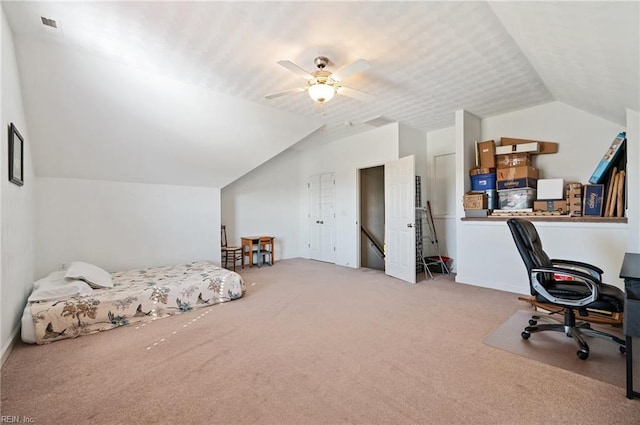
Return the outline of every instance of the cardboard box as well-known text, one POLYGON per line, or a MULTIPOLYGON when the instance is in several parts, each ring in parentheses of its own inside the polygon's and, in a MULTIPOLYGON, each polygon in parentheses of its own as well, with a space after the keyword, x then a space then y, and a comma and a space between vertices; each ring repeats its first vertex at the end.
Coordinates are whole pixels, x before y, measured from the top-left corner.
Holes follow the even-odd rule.
POLYGON ((495 162, 496 148, 494 140, 487 140, 489 141, 478 142, 477 144, 478 160, 477 164, 482 168, 496 168, 495 162))
POLYGON ((549 201, 542 200, 538 200, 534 201, 533 207, 534 211, 556 212, 557 211, 563 214, 568 214, 568 206, 567 201, 563 199, 564 200, 547 200, 549 201))
POLYGON ((472 167, 474 168, 470 169, 469 174, 470 176, 474 176, 484 174, 491 174, 496 172, 496 168, 492 168, 472 167))
POLYGON ((476 218, 482 218, 487 217, 491 214, 489 209, 478 209, 476 210, 465 210, 465 217, 476 218))
POLYGON ((519 153, 527 153, 525 152, 534 153, 539 153, 539 145, 536 141, 532 143, 528 143, 507 145, 497 146, 496 149, 496 155, 508 154, 519 153))
POLYGON ((604 185, 602 184, 588 184, 584 186, 584 193, 583 197, 584 201, 583 206, 583 216, 602 216, 603 209, 604 185))
POLYGON ((539 200, 553 200, 564 199, 565 192, 564 181, 563 179, 539 179, 537 183, 537 194, 539 200))
POLYGON ((568 182, 566 183, 565 184, 565 188, 566 198, 569 199, 573 198, 577 198, 581 199, 582 195, 582 183, 576 182, 568 182))
POLYGON ((571 216, 577 217, 582 216, 582 184, 578 182, 571 182, 565 184, 565 190, 569 213, 570 217, 571 216))
POLYGON ((532 178, 537 179, 539 176, 538 170, 536 168, 529 166, 518 166, 520 167, 499 168, 496 172, 498 181, 505 180, 511 180, 523 178, 532 178))
POLYGON ((500 155, 496 157, 496 168, 503 168, 523 166, 532 166, 532 154, 528 153, 517 153, 513 154, 506 154, 500 155))
POLYGON ((568 214, 572 217, 581 217, 582 215, 582 203, 577 204, 573 204, 568 202, 567 204, 568 210, 568 214))
POLYGON ((514 210, 532 208, 534 200, 536 196, 536 189, 527 188, 523 189, 503 190, 498 191, 500 210, 514 210))
POLYGON ((488 195, 482 192, 469 192, 464 195, 463 204, 464 210, 480 210, 487 209, 488 195))
POLYGON ((501 145, 514 145, 521 144, 538 143, 539 151, 536 153, 541 154, 548 154, 557 153, 559 147, 558 143, 554 142, 548 142, 532 140, 501 137, 501 145))
POLYGON ((530 188, 537 189, 537 179, 531 178, 522 178, 518 179, 508 180, 497 181, 497 190, 519 189, 526 188, 530 188))

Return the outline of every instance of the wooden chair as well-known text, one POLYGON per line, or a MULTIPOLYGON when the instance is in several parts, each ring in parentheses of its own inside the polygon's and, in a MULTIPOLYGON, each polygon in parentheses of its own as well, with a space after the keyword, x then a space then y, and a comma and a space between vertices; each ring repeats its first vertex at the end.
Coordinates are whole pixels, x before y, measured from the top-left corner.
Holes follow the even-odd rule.
POLYGON ((221 229, 221 248, 223 267, 228 268, 229 260, 232 263, 234 272, 236 269, 236 265, 238 260, 240 260, 242 269, 244 266, 244 257, 242 254, 242 247, 238 246, 228 246, 227 236, 226 231, 226 226, 222 224, 221 229))

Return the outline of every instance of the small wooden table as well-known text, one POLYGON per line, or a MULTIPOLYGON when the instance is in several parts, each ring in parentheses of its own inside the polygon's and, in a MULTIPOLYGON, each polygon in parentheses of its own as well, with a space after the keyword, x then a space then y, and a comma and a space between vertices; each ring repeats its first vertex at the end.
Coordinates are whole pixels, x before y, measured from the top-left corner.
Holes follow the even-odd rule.
POLYGON ((245 236, 241 238, 241 245, 242 249, 243 261, 246 254, 249 258, 249 267, 253 267, 253 250, 254 244, 257 245, 257 264, 259 268, 262 264, 260 260, 260 253, 261 243, 266 243, 270 244, 271 248, 270 256, 271 258, 271 262, 266 264, 271 265, 275 263, 274 248, 274 241, 275 237, 271 236, 245 236), (246 246, 249 249, 245 249, 246 246))

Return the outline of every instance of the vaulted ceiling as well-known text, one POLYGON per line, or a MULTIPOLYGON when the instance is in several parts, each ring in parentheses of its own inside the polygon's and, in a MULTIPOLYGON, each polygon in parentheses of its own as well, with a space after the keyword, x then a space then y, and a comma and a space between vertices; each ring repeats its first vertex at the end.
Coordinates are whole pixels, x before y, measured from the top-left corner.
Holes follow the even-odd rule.
POLYGON ((370 129, 367 120, 379 116, 427 131, 453 126, 455 110, 464 109, 482 118, 557 100, 625 126, 625 108, 639 110, 639 2, 228 2, 108 2, 2 2, 13 33, 36 175, 47 176, 222 187, 286 149, 302 149, 370 129), (305 80, 277 64, 278 60, 290 60, 308 71, 314 71, 313 59, 321 54, 331 59, 328 68, 332 71, 362 58, 372 67, 347 79, 344 85, 375 95, 368 102, 337 95, 321 109, 303 92, 266 101, 266 94, 304 85, 305 80), (57 31, 43 25, 41 16, 57 21, 57 31))

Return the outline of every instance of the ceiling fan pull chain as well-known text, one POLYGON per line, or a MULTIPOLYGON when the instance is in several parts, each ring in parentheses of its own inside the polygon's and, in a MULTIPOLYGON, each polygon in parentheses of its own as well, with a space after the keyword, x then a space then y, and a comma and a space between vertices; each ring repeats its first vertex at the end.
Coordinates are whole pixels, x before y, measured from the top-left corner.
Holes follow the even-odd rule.
MULTIPOLYGON (((317 103, 320 114, 322 117, 326 117, 327 115, 324 105, 324 103, 317 103)), ((326 120, 322 120, 325 122, 326 124, 326 120)))

